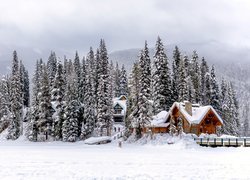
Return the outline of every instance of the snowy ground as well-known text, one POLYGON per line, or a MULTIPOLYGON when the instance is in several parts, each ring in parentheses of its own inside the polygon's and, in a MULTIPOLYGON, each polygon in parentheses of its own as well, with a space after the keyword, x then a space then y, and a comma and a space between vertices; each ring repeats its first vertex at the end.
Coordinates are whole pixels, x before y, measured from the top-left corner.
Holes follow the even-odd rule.
POLYGON ((104 145, 87 145, 82 142, 72 143, 55 142, 49 143, 35 143, 23 141, 2 141, 0 144, 0 180, 11 179, 39 179, 43 180, 56 179, 120 179, 162 179, 166 180, 171 179, 240 179, 250 179, 250 148, 210 148, 200 147, 193 144, 181 141, 173 145, 155 145, 149 144, 145 145, 133 144, 123 144, 122 148, 117 147, 117 142, 104 145))

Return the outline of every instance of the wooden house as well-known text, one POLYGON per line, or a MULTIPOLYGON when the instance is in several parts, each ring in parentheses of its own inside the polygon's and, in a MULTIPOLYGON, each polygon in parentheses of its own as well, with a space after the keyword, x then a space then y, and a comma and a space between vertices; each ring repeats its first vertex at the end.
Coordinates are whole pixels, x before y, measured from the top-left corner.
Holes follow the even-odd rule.
POLYGON ((113 117, 114 123, 124 123, 125 118, 126 116, 127 104, 127 100, 126 96, 123 95, 119 97, 113 99, 113 117))
POLYGON ((169 132, 170 124, 170 120, 175 123, 173 124, 177 127, 179 121, 182 121, 183 131, 186 133, 190 133, 194 134, 199 135, 202 133, 212 134, 216 134, 219 127, 223 126, 223 121, 221 118, 212 106, 201 106, 197 104, 191 104, 191 103, 187 101, 183 103, 181 103, 175 102, 170 109, 169 112, 164 111, 159 114, 153 118, 149 127, 154 133, 160 133, 169 132))

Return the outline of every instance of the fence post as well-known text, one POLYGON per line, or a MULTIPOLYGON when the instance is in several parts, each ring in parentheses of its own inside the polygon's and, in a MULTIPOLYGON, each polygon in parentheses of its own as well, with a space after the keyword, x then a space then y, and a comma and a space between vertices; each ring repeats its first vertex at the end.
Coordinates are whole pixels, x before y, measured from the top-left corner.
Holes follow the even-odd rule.
POLYGON ((244 147, 246 147, 246 138, 244 138, 244 147))
POLYGON ((238 148, 238 139, 236 137, 236 145, 238 148))
POLYGON ((214 138, 214 144, 216 147, 216 138, 214 138))
POLYGON ((229 139, 229 147, 230 145, 230 137, 229 139))

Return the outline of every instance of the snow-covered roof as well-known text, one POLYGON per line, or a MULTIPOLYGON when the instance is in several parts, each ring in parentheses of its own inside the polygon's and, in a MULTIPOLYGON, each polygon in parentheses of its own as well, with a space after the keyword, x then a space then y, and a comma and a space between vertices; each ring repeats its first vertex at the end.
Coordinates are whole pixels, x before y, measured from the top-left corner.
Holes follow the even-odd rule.
POLYGON ((114 98, 113 101, 113 107, 114 107, 118 104, 122 107, 125 112, 126 112, 127 107, 126 100, 118 100, 121 98, 114 98))
POLYGON ((161 112, 154 116, 153 116, 151 121, 150 126, 159 127, 167 127, 169 124, 170 123, 166 123, 167 119, 169 113, 166 111, 161 111, 161 112))
POLYGON ((170 109, 170 113, 174 108, 175 107, 177 107, 190 124, 199 124, 203 119, 208 112, 210 110, 214 111, 213 112, 217 117, 222 124, 223 124, 223 120, 221 118, 212 106, 208 105, 209 106, 200 106, 197 104, 192 105, 192 117, 185 109, 185 104, 183 103, 175 102, 170 109))

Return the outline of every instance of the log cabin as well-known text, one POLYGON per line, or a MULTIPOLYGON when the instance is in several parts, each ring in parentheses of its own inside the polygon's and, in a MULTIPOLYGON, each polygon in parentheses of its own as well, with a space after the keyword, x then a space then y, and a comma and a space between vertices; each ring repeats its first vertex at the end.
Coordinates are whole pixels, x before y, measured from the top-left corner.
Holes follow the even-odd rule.
POLYGON ((212 106, 201 106, 198 104, 191 104, 190 102, 186 101, 183 103, 175 102, 170 109, 169 112, 164 111, 160 112, 157 116, 154 117, 149 126, 150 130, 154 133, 167 133, 169 132, 170 124, 170 120, 172 120, 173 121, 175 126, 177 127, 179 121, 182 121, 183 131, 186 133, 190 133, 194 134, 199 135, 203 133, 212 134, 217 134, 217 129, 223 125, 223 121, 221 118, 212 106))

